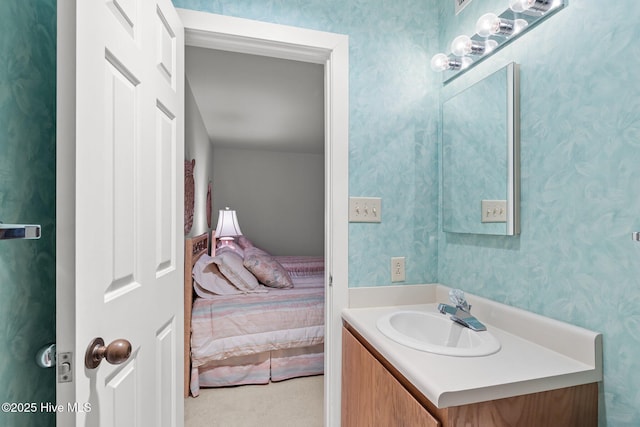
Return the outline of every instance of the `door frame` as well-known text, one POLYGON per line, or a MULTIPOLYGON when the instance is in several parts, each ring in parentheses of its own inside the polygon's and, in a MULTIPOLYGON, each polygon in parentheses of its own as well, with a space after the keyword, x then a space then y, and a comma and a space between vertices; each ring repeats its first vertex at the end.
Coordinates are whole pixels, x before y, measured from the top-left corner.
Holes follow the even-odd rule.
POLYGON ((213 49, 321 64, 325 66, 325 260, 326 265, 325 290, 325 366, 324 425, 329 426, 340 426, 341 380, 341 311, 348 306, 348 155, 349 91, 348 36, 202 12, 185 9, 177 9, 185 30, 185 45, 213 49))
MULTIPOLYGON (((76 183, 75 176, 76 163, 75 143, 76 105, 75 101, 76 87, 76 21, 76 0, 58 0, 56 6, 57 13, 56 66, 56 239, 56 340, 57 357, 61 352, 68 352, 75 348, 75 315, 76 311, 75 294, 75 187, 76 183)), ((59 383, 56 374, 56 403, 67 402, 76 402, 74 382, 59 383)), ((56 411, 56 425, 75 425, 75 415, 70 411, 56 411)), ((82 355, 74 355, 70 371, 74 372, 74 365, 82 355)))

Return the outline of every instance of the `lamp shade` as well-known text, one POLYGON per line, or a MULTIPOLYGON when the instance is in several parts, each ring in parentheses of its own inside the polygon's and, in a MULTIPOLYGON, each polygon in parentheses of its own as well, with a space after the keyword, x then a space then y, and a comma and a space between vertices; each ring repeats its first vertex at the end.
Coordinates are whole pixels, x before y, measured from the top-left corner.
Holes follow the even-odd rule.
POLYGON ((237 236, 242 235, 238 222, 236 212, 235 210, 230 210, 228 207, 223 210, 219 210, 219 215, 215 233, 217 238, 228 237, 233 237, 237 236))

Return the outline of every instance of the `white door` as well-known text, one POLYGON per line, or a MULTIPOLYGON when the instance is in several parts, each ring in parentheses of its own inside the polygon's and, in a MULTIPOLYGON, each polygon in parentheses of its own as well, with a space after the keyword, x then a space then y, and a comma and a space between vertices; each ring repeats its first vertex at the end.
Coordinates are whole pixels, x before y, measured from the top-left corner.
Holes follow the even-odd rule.
POLYGON ((58 369, 58 426, 178 426, 183 424, 182 373, 183 206, 184 112, 184 29, 170 0, 58 0, 58 51, 57 232, 57 349, 59 361, 67 352, 71 354, 71 373, 65 377, 64 369, 58 369), (105 358, 95 369, 85 366, 85 353, 90 342, 99 336, 108 344, 120 338, 131 343, 131 354, 121 364, 111 364, 105 358))

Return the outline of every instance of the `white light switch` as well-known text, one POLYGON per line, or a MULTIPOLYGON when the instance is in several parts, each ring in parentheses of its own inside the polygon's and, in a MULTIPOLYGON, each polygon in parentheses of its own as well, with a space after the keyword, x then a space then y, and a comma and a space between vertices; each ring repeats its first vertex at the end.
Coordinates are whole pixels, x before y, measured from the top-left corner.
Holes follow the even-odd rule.
POLYGON ((481 222, 486 223, 496 223, 507 222, 507 204, 506 200, 482 200, 481 204, 481 208, 482 212, 481 222))
POLYGON ((349 222, 370 222, 377 223, 381 222, 381 198, 371 197, 349 197, 349 222))

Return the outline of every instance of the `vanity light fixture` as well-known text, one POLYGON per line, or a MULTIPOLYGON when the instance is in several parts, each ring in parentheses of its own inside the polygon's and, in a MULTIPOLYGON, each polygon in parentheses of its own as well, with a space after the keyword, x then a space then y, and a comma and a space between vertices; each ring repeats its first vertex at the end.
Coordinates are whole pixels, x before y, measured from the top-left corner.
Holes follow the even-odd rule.
POLYGON ((528 31, 536 25, 563 8, 568 0, 508 0, 508 7, 500 14, 486 13, 479 18, 475 27, 476 33, 471 36, 463 35, 458 36, 451 42, 451 53, 438 53, 431 58, 431 67, 434 71, 443 73, 443 78, 446 83, 482 61, 499 49, 528 31))
POLYGON ((528 25, 527 21, 523 19, 510 20, 498 17, 496 14, 488 13, 481 16, 476 23, 476 33, 482 37, 488 37, 494 35, 501 35, 506 37, 517 34, 528 25))

